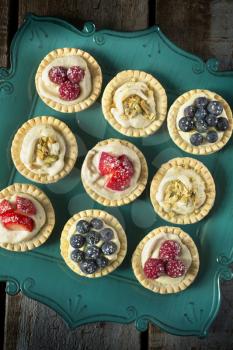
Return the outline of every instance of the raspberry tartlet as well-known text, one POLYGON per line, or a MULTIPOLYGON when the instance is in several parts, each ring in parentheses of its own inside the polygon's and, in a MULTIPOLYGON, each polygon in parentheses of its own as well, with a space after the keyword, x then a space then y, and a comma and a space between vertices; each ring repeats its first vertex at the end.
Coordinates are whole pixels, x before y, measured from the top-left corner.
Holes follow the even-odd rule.
POLYGON ((147 182, 148 174, 148 170, 146 161, 142 153, 131 143, 124 140, 112 139, 108 139, 98 143, 97 145, 88 152, 84 161, 81 172, 82 181, 85 189, 90 196, 97 202, 106 206, 120 206, 134 201, 144 190, 147 182))
POLYGON ((104 91, 102 99, 102 107, 104 116, 111 126, 124 135, 135 137, 145 137, 154 133, 160 128, 166 117, 167 109, 167 97, 164 89, 160 83, 151 75, 145 72, 136 70, 127 70, 119 73, 109 82, 104 91))
POLYGON ((0 247, 13 251, 25 251, 33 249, 44 243, 48 238, 52 232, 55 222, 55 214, 51 203, 47 196, 38 188, 32 185, 16 183, 4 189, 0 193, 0 247))
POLYGON ((160 227, 152 231, 144 237, 137 247, 132 258, 132 265, 135 276, 142 286, 153 291, 154 292, 163 294, 180 292, 188 287, 194 281, 199 269, 199 255, 195 244, 189 235, 179 228, 164 226, 165 227, 160 227))
POLYGON ((209 212, 214 204, 216 191, 215 190, 215 184, 212 176, 208 169, 201 162, 189 157, 183 158, 175 158, 162 165, 156 173, 152 181, 150 191, 150 198, 156 213, 165 220, 177 224, 191 224, 202 220, 209 212))
POLYGON ((189 153, 195 154, 206 155, 219 151, 228 141, 232 134, 233 124, 232 113, 229 105, 222 97, 214 92, 207 90, 196 89, 188 91, 175 100, 168 113, 167 123, 170 136, 177 146, 189 153))
POLYGON ((17 132, 13 140, 11 150, 12 158, 16 168, 25 177, 35 182, 44 183, 51 183, 56 182, 70 173, 76 161, 78 154, 78 148, 75 136, 65 123, 55 118, 46 116, 42 116, 31 119, 24 123, 17 132))
POLYGON ((68 113, 78 112, 87 108, 94 103, 100 94, 102 83, 102 77, 101 68, 93 57, 88 53, 79 49, 73 48, 62 48, 51 51, 41 62, 38 68, 35 79, 37 92, 43 101, 50 107, 58 111, 68 113))
POLYGON ((101 210, 87 210, 75 214, 66 224, 62 232, 60 248, 61 250, 61 254, 67 265, 76 273, 82 276, 92 278, 104 276, 115 270, 120 265, 124 259, 127 251, 127 239, 124 231, 118 220, 111 215, 101 210))

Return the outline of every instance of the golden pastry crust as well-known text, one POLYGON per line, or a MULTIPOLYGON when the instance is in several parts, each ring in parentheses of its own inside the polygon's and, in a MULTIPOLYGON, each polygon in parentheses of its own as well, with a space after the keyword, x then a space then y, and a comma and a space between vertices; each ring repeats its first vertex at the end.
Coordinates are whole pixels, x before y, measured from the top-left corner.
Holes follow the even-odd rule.
POLYGON ((127 239, 124 231, 122 227, 116 218, 104 211, 100 210, 86 210, 80 212, 76 214, 68 220, 63 229, 61 236, 60 244, 60 248, 61 254, 66 263, 69 267, 71 269, 76 273, 82 276, 90 278, 102 277, 110 273, 116 269, 123 261, 126 255, 127 249, 127 239), (92 274, 84 274, 79 267, 78 264, 71 260, 69 256, 69 231, 72 226, 81 219, 95 218, 93 217, 101 218, 104 222, 115 230, 118 236, 120 243, 120 249, 117 256, 117 259, 104 268, 92 274))
POLYGON ((168 113, 167 122, 168 130, 171 137, 175 144, 179 147, 186 152, 199 155, 207 155, 219 151, 229 140, 232 134, 233 127, 233 123, 232 112, 227 102, 219 95, 214 92, 208 90, 200 89, 194 89, 196 90, 191 90, 179 96, 171 106, 168 113), (227 116, 229 123, 229 129, 225 131, 222 138, 218 141, 212 144, 202 145, 198 146, 194 146, 185 141, 180 135, 176 125, 176 121, 178 112, 182 105, 195 95, 197 94, 201 94, 203 93, 210 99, 219 101, 222 104, 227 116))
POLYGON ((207 168, 199 161, 192 158, 186 157, 184 158, 175 158, 162 165, 156 173, 152 181, 150 191, 150 198, 155 211, 160 217, 169 222, 176 224, 192 224, 201 220, 207 215, 213 206, 215 199, 216 194, 215 185, 213 178, 211 174, 207 168), (182 167, 185 169, 191 169, 195 171, 201 177, 205 184, 206 192, 206 199, 204 204, 198 209, 194 212, 190 214, 183 215, 172 212, 166 212, 159 204, 156 199, 156 194, 158 190, 160 183, 166 174, 168 170, 175 167, 182 167))
POLYGON ((125 135, 132 137, 145 137, 154 133, 160 128, 166 117, 167 111, 167 98, 165 90, 162 86, 152 75, 142 71, 136 70, 127 70, 119 73, 109 82, 104 91, 102 99, 102 108, 104 116, 114 129, 125 135), (117 88, 129 81, 139 81, 144 82, 148 85, 150 89, 154 91, 156 105, 157 117, 150 125, 145 128, 141 128, 137 129, 133 127, 126 128, 121 125, 114 117, 111 112, 111 108, 113 107, 113 96, 117 88))
POLYGON ((46 221, 44 225, 37 234, 30 240, 19 243, 0 243, 0 247, 8 250, 22 252, 33 249, 41 245, 48 239, 52 232, 54 227, 55 221, 55 215, 53 207, 49 199, 45 194, 45 193, 35 186, 34 185, 24 184, 14 183, 16 184, 11 185, 4 189, 0 193, 0 201, 4 199, 8 199, 14 195, 20 193, 24 194, 28 194, 35 198, 42 206, 44 208, 46 215, 46 221))
POLYGON ((95 59, 88 53, 79 49, 73 48, 61 48, 52 51, 46 55, 39 65, 35 78, 35 82, 37 91, 40 97, 43 101, 47 105, 55 110, 65 113, 71 113, 78 112, 87 108, 91 106, 95 102, 99 95, 101 91, 102 83, 102 74, 101 69, 99 65, 95 59), (66 105, 55 101, 49 98, 43 96, 40 92, 38 81, 41 77, 43 71, 55 58, 72 55, 77 55, 83 58, 86 62, 90 71, 92 79, 92 92, 87 98, 80 102, 72 104, 66 105))
POLYGON ((195 244, 189 235, 179 228, 175 227, 162 226, 152 231, 143 238, 143 239, 138 245, 132 257, 132 265, 133 271, 137 279, 144 287, 153 291, 154 292, 162 294, 175 293, 179 292, 187 288, 194 280, 198 272, 199 268, 199 256, 197 248, 195 244), (161 233, 173 234, 178 236, 183 244, 189 249, 192 259, 191 265, 183 279, 180 283, 176 284, 169 284, 165 285, 161 283, 155 279, 154 280, 146 278, 143 269, 141 262, 141 255, 145 244, 152 238, 161 233))
POLYGON ((127 147, 131 149, 136 153, 140 160, 141 164, 141 172, 139 180, 138 178, 138 183, 135 189, 124 198, 120 199, 111 200, 100 195, 93 190, 85 181, 85 175, 81 170, 81 176, 83 185, 85 189, 89 196, 97 202, 105 206, 119 206, 128 204, 133 201, 142 194, 146 186, 148 177, 148 169, 146 160, 144 156, 140 150, 135 146, 131 143, 127 141, 118 139, 108 139, 100 142, 96 144, 93 150, 97 147, 107 145, 112 142, 116 141, 127 147))
POLYGON ((17 132, 14 137, 11 148, 11 153, 14 164, 17 170, 25 177, 35 182, 42 183, 52 183, 56 182, 64 177, 70 173, 73 168, 78 156, 78 148, 76 140, 74 135, 67 125, 63 122, 57 119, 50 116, 44 116, 31 119, 24 123, 17 132), (20 157, 20 154, 24 138, 31 128, 42 124, 46 124, 52 126, 63 138, 65 142, 66 146, 66 151, 64 161, 64 167, 59 173, 54 175, 42 174, 37 174, 32 171, 25 166, 20 157))

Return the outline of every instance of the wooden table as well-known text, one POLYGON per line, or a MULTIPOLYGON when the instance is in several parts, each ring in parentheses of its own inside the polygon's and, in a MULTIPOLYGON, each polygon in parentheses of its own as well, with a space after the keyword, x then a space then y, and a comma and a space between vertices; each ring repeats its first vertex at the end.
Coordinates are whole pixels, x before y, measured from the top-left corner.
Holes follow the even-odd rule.
MULTIPOLYGON (((223 70, 233 69, 233 26, 232 22, 233 8, 233 1, 225 0, 169 0, 79 0, 61 1, 35 0, 30 1, 22 0, 0 0, 0 66, 9 66, 9 49, 12 38, 17 29, 22 24, 25 13, 30 12, 40 15, 58 16, 79 27, 87 20, 92 20, 96 25, 97 29, 104 28, 129 31, 146 28, 156 23, 169 38, 182 48, 206 59, 215 56, 219 59, 223 70)), ((4 350, 22 350, 83 349, 114 349, 129 350, 148 349, 152 350, 172 349, 176 350, 189 349, 227 350, 233 349, 233 303, 232 282, 225 282, 222 288, 222 302, 221 309, 211 328, 208 339, 200 340, 195 337, 178 337, 166 334, 154 326, 150 326, 148 331, 140 334, 133 325, 125 325, 105 323, 99 323, 80 327, 71 332, 61 318, 53 311, 39 303, 31 300, 21 294, 13 297, 5 295, 5 283, 0 284, 0 307, 1 311, 0 324, 1 345, 4 346, 4 350)))

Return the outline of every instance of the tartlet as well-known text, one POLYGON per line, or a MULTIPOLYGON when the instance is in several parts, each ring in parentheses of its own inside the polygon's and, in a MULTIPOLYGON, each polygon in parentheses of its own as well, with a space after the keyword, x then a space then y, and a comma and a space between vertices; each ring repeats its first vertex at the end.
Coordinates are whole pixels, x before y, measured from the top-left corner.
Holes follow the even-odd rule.
POLYGON ((40 246, 48 239, 52 232, 55 222, 55 214, 51 202, 44 192, 32 185, 15 183, 2 190, 0 193, 0 229, 1 233, 0 238, 0 247, 13 251, 25 251, 33 249, 40 246))
POLYGON ((103 113, 106 119, 114 129, 125 135, 135 137, 145 137, 154 133, 160 128, 166 117, 167 109, 167 97, 164 89, 162 86, 152 75, 142 71, 136 70, 127 70, 119 73, 109 82, 104 91, 102 99, 102 107, 103 113))
POLYGON ((229 140, 232 134, 233 125, 232 112, 227 102, 219 95, 212 91, 200 89, 195 89, 187 92, 178 97, 169 109, 167 123, 170 136, 177 146, 188 153, 206 155, 219 151, 229 140))
POLYGON ((43 116, 31 119, 24 123, 18 130, 14 137, 11 148, 11 153, 14 164, 18 171, 25 177, 35 182, 42 183, 51 183, 56 182, 70 173, 76 161, 78 154, 78 148, 75 136, 65 123, 57 119, 50 116, 43 116))
POLYGON ((155 229, 145 236, 138 245, 132 257, 132 265, 133 271, 137 279, 142 286, 154 292, 162 294, 175 293, 179 292, 187 288, 194 281, 199 269, 199 255, 195 244, 189 235, 179 228, 177 227, 172 227, 164 226, 155 229))
POLYGON ((172 223, 179 224, 191 224, 202 220, 209 212, 214 204, 216 192, 215 189, 215 184, 212 176, 208 169, 199 161, 192 158, 187 157, 183 158, 175 158, 162 165, 156 173, 151 183, 150 194, 151 201, 155 211, 161 218, 172 223))
POLYGON ((101 92, 102 80, 102 74, 100 66, 94 58, 88 53, 79 49, 73 48, 61 48, 52 51, 46 55, 39 65, 35 78, 36 88, 39 95, 45 104, 54 109, 61 112, 68 113, 78 112, 87 108, 95 102, 101 92))
POLYGON ((116 139, 107 139, 96 144, 87 154, 81 169, 81 176, 84 187, 89 196, 99 203, 106 206, 119 206, 127 204, 135 200, 144 190, 147 182, 148 174, 148 170, 146 161, 143 155, 138 148, 128 141, 116 139))
POLYGON ((85 210, 76 214, 68 220, 63 229, 61 236, 60 246, 61 254, 67 265, 71 269, 76 273, 82 276, 93 278, 104 276, 112 272, 121 264, 125 257, 127 250, 127 239, 124 230, 116 218, 104 211, 100 210, 85 210))

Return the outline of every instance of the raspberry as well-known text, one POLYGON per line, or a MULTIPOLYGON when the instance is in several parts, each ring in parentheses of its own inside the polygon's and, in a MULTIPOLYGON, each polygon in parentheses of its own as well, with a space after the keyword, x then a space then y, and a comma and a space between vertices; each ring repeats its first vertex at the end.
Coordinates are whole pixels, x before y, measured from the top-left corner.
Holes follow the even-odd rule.
POLYGON ((159 251, 159 258, 165 260, 175 259, 180 253, 181 252, 181 248, 179 243, 177 241, 173 240, 167 240, 162 243, 162 244, 159 251))
POLYGON ((144 266, 144 272, 146 277, 150 279, 155 279, 159 277, 165 273, 164 263, 162 259, 149 258, 146 262, 144 266))
POLYGON ((60 85, 59 90, 60 98, 67 101, 75 100, 80 94, 80 86, 77 84, 73 84, 73 83, 69 81, 65 81, 60 85))
POLYGON ((166 274, 170 277, 175 278, 180 277, 184 275, 186 271, 186 268, 184 264, 181 260, 169 260, 166 265, 166 274))
POLYGON ((67 69, 65 67, 59 66, 55 66, 51 68, 48 73, 49 79, 54 83, 59 85, 67 80, 67 69))
POLYGON ((83 80, 85 74, 84 70, 80 67, 78 66, 73 66, 69 68, 68 68, 67 72, 67 76, 69 80, 73 83, 78 83, 82 80, 83 80))

